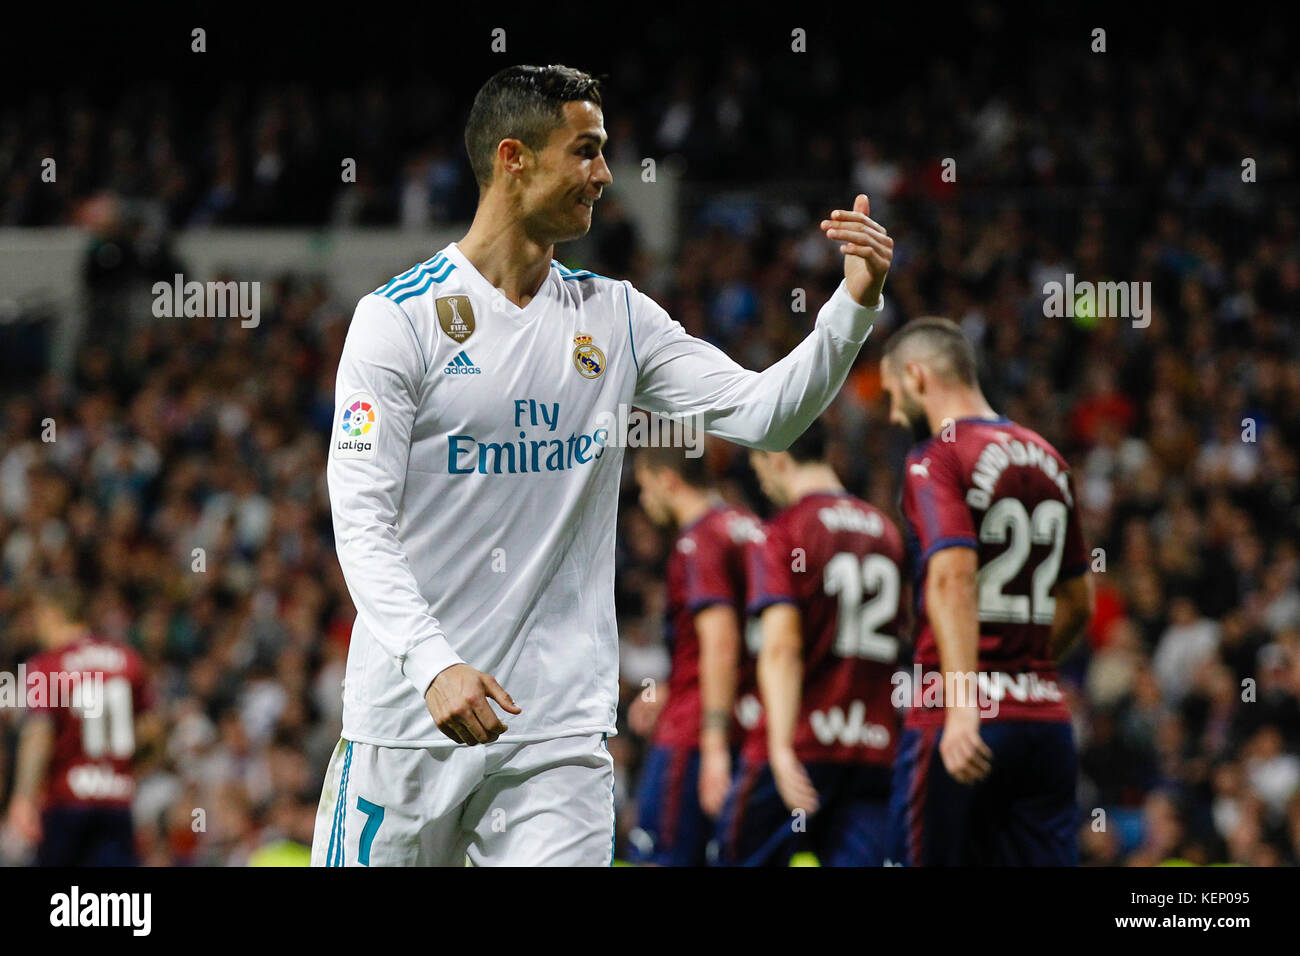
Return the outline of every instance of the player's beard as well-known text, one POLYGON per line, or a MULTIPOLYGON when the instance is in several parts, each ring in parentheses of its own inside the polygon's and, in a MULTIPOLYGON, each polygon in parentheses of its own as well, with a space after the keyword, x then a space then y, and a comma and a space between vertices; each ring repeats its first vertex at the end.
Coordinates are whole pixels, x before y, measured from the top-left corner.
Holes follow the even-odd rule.
POLYGON ((654 525, 658 527, 672 527, 675 523, 672 514, 659 499, 643 490, 640 495, 640 504, 642 510, 654 525))
POLYGON ((773 482, 760 480, 760 489, 767 498, 778 508, 785 508, 788 502, 778 486, 773 482))
POLYGON ((560 201, 564 206, 563 212, 557 207, 556 214, 556 231, 563 234, 556 237, 555 242, 564 242, 576 240, 588 234, 594 221, 594 207, 582 207, 572 195, 565 193, 560 201))
POLYGON ((924 411, 918 403, 905 396, 902 401, 902 412, 907 421, 914 440, 918 444, 931 438, 933 434, 926 415, 924 411))

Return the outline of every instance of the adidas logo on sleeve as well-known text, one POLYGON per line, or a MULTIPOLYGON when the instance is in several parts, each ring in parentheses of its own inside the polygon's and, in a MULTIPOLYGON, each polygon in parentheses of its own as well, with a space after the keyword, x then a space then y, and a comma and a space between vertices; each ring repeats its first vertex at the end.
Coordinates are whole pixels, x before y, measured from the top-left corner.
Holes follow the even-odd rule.
POLYGON ((482 369, 474 364, 470 359, 465 351, 461 350, 443 369, 443 374, 481 374, 482 369))

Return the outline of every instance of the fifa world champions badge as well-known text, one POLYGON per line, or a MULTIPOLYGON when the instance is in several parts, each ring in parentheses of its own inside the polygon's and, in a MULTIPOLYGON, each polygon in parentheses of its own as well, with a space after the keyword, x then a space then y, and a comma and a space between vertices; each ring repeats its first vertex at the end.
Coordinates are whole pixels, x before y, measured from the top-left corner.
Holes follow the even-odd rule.
POLYGON ((592 336, 580 333, 574 337, 573 362, 579 373, 584 377, 590 379, 598 378, 605 371, 605 357, 603 353, 593 342, 592 336))
POLYGON ((437 298, 435 303, 438 320, 443 332, 456 343, 463 344, 473 333, 476 326, 475 316, 468 295, 451 295, 437 298))

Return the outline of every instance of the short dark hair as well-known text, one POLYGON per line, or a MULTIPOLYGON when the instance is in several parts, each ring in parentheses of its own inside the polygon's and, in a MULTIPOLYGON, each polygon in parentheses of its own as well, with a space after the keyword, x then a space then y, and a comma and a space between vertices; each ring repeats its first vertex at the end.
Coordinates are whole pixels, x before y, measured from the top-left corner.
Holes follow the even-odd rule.
POLYGON ((828 437, 827 428, 820 418, 813 421, 803 433, 788 447, 787 452, 796 463, 801 464, 820 462, 825 462, 827 454, 828 437))
POLYGON ((688 456, 685 448, 673 446, 649 446, 637 449, 634 458, 634 467, 641 467, 656 471, 667 469, 675 473, 687 484, 694 488, 704 490, 711 486, 711 477, 705 462, 705 455, 688 456))
POLYGON ((927 316, 915 319, 905 324, 885 342, 882 358, 889 358, 905 346, 908 355, 924 354, 936 356, 940 361, 937 371, 964 385, 978 386, 977 362, 974 348, 955 322, 941 317, 927 316))
POLYGON ((501 70, 486 81, 474 99, 465 128, 465 144, 473 172, 481 190, 491 183, 497 146, 505 138, 517 139, 536 152, 544 147, 552 132, 564 124, 563 107, 566 102, 587 100, 601 106, 600 81, 587 73, 563 65, 516 65, 501 70))

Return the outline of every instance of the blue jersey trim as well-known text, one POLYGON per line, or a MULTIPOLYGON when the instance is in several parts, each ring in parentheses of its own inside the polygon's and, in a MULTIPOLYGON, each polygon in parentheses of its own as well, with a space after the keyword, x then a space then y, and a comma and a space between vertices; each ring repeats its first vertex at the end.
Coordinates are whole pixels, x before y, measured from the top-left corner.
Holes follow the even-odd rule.
POLYGON ((595 278, 604 279, 608 281, 615 281, 606 276, 601 275, 587 270, 572 270, 557 261, 553 259, 551 264, 560 272, 562 279, 576 279, 595 278))
POLYGON ((336 804, 334 826, 327 854, 326 866, 336 866, 340 867, 344 865, 344 853, 347 785, 350 774, 350 766, 353 748, 353 743, 348 741, 344 765, 341 773, 339 797, 336 804))
POLYGON ((637 358, 633 333, 630 309, 630 299, 626 284, 624 285, 625 299, 625 305, 627 310, 629 339, 634 364, 639 376, 639 362, 637 358))
POLYGON ((339 801, 342 808, 340 818, 340 827, 338 851, 338 866, 344 866, 345 845, 346 837, 346 799, 350 777, 350 768, 353 751, 353 743, 349 741, 343 773, 343 800, 339 801))
POLYGON ((931 544, 922 554, 920 561, 923 566, 937 551, 955 547, 965 547, 978 550, 979 545, 975 538, 962 536, 939 539, 931 544))
POLYGON ((750 603, 745 610, 749 616, 756 616, 769 607, 779 604, 788 604, 798 609, 798 602, 794 597, 786 595, 765 595, 750 603))
POLYGON ((399 304, 409 298, 427 291, 433 284, 443 282, 456 268, 455 264, 444 256, 438 255, 423 263, 418 264, 373 291, 399 304))
POLYGON ((693 615, 698 613, 707 608, 717 606, 734 606, 735 602, 734 597, 718 595, 703 595, 686 604, 686 610, 693 615))
POLYGON ((386 294, 399 304, 408 299, 424 293, 433 285, 444 281, 456 267, 453 263, 447 262, 439 273, 426 273, 418 285, 408 291, 403 291, 399 296, 398 289, 386 294))
POLYGON ((426 276, 434 273, 441 272, 450 262, 445 256, 439 254, 424 262, 419 263, 395 277, 374 292, 390 297, 414 285, 426 276))

